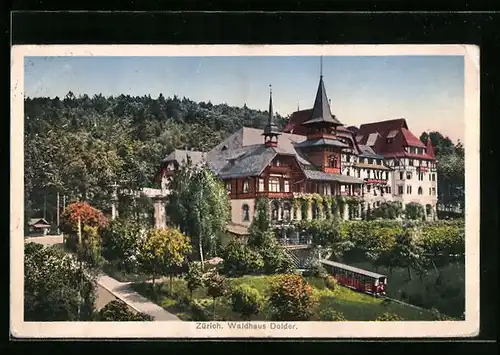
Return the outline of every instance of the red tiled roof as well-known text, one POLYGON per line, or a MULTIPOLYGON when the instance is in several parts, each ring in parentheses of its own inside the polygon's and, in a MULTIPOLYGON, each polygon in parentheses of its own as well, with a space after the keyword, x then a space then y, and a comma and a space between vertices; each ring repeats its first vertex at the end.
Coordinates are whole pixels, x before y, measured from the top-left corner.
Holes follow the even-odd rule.
POLYGON ((430 157, 435 158, 435 151, 429 136, 427 138, 427 143, 426 145, 427 149, 427 153, 430 157))
POLYGON ((366 144, 369 135, 373 133, 378 133, 382 139, 377 139, 376 143, 372 148, 376 153, 388 158, 393 157, 409 157, 425 159, 433 159, 433 157, 427 154, 411 154, 404 151, 404 146, 410 146, 422 148, 427 147, 409 130, 405 119, 403 118, 376 122, 361 125, 357 135, 358 144, 366 144), (390 144, 387 139, 387 138, 391 138, 390 144))
POLYGON ((285 133, 290 133, 302 135, 306 135, 307 131, 305 127, 301 126, 302 123, 306 121, 311 117, 312 113, 312 109, 308 109, 306 110, 302 110, 293 112, 288 123, 286 124, 282 130, 285 133))
POLYGON ((406 128, 402 128, 401 131, 402 132, 408 146, 412 146, 416 147, 425 148, 425 145, 417 138, 407 129, 406 128))
POLYGON ((395 130, 399 131, 402 127, 408 129, 406 121, 403 117, 398 119, 395 119, 370 123, 361 125, 358 132, 359 135, 366 135, 366 134, 378 132, 381 136, 385 137, 389 131, 395 130))

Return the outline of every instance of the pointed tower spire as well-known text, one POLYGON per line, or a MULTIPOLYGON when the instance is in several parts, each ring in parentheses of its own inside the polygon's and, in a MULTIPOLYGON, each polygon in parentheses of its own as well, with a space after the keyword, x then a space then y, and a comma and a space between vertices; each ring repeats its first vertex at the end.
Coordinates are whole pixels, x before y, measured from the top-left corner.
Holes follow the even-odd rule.
POLYGON ((324 77, 323 76, 323 57, 321 54, 320 59, 320 78, 324 77))
POLYGON ((321 58, 321 69, 320 79, 315 100, 314 105, 312 111, 312 117, 308 121, 301 123, 304 125, 316 124, 321 123, 325 123, 334 126, 338 126, 343 124, 335 118, 335 116, 331 114, 330 106, 329 102, 324 85, 322 71, 322 56, 321 58))
POLYGON ((269 85, 269 103, 268 122, 264 129, 265 145, 268 147, 277 147, 277 138, 281 133, 279 129, 275 120, 273 112, 272 93, 272 87, 273 86, 269 85))
POLYGON ((428 136, 427 139, 426 145, 426 149, 427 155, 428 155, 432 158, 435 158, 435 153, 434 148, 431 141, 430 136, 428 136))

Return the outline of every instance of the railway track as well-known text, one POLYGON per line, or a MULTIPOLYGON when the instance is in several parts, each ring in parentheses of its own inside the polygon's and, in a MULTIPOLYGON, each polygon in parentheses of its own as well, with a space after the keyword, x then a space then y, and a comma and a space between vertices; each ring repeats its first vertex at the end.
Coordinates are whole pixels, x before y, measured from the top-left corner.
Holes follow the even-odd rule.
POLYGON ((392 302, 398 303, 402 305, 416 309, 423 311, 429 312, 430 310, 413 305, 396 299, 386 296, 380 296, 380 298, 388 300, 392 302))

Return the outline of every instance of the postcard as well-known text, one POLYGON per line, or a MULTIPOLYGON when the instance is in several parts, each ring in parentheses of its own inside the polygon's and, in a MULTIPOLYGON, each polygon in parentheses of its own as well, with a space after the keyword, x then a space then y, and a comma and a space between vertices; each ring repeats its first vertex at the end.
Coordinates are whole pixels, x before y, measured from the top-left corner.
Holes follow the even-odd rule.
POLYGON ((10 229, 11 257, 11 335, 17 338, 435 338, 473 337, 479 330, 479 48, 471 45, 21 45, 12 47, 11 74, 11 206, 10 229))

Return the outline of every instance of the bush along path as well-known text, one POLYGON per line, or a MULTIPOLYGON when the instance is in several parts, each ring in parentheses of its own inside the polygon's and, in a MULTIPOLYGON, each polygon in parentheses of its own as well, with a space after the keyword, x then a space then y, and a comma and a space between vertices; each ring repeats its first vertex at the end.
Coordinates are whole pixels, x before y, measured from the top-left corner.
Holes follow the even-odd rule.
MULTIPOLYGON (((181 321, 177 316, 173 314, 142 296, 131 288, 131 283, 127 282, 121 282, 105 274, 101 274, 97 281, 98 285, 105 289, 117 298, 125 303, 130 307, 134 309, 138 312, 146 314, 153 317, 154 321, 181 321)), ((38 244, 49 245, 59 244, 62 240, 54 238, 41 237, 41 238, 34 240, 28 240, 33 241, 38 244)))

